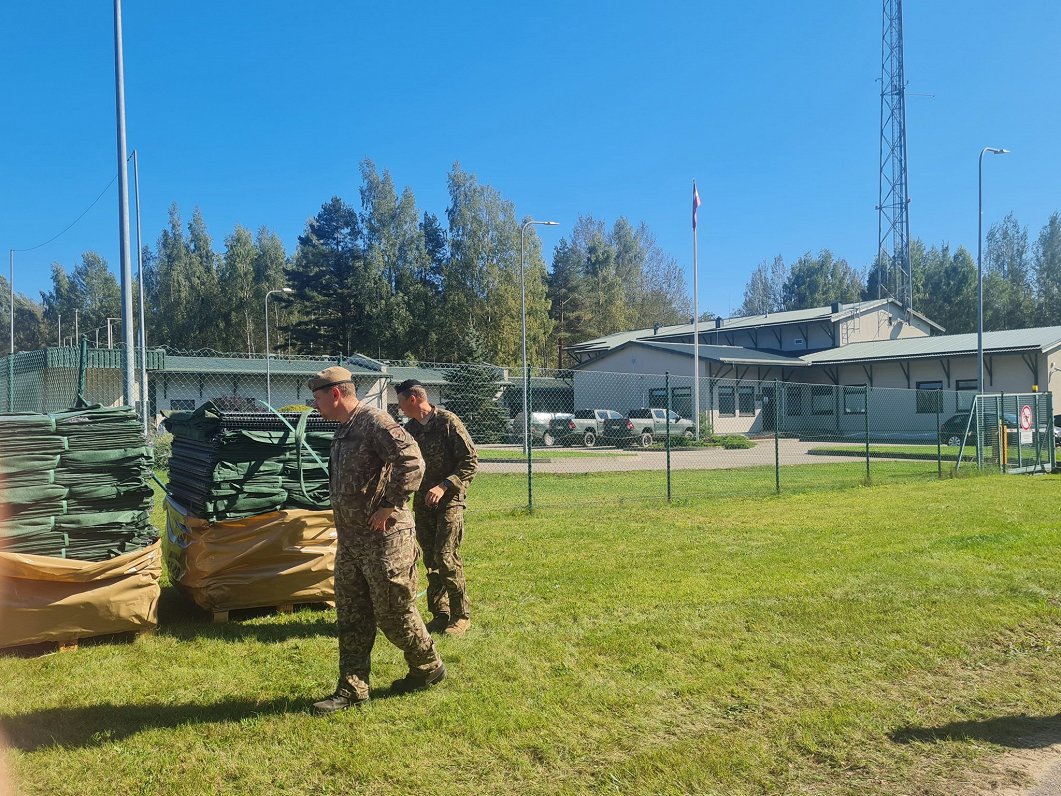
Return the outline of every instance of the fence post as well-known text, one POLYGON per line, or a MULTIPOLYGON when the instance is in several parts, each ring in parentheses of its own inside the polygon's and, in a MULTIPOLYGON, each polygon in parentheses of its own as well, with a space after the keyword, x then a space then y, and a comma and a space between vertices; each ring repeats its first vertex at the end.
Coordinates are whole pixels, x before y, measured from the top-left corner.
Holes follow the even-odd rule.
POLYGON ((775 476, 775 492, 779 495, 781 491, 780 472, 779 449, 779 437, 781 417, 780 406, 781 402, 780 387, 779 381, 775 379, 774 384, 773 404, 774 416, 775 476))
POLYGON ((941 430, 941 401, 937 401, 935 406, 936 410, 936 430, 937 452, 937 462, 938 478, 942 480, 942 453, 941 430))
POLYGON ((865 454, 866 458, 866 486, 870 485, 871 481, 870 460, 870 433, 869 410, 869 392, 871 388, 867 383, 864 393, 865 454))
POLYGON ((7 372, 8 383, 7 398, 7 411, 10 413, 14 412, 13 402, 14 394, 13 375, 14 377, 14 354, 13 351, 7 358, 7 372))
POLYGON ((666 406, 666 440, 665 444, 666 454, 666 466, 667 500, 669 504, 671 501, 672 494, 671 471, 671 430, 670 426, 671 398, 671 394, 669 376, 669 372, 665 372, 666 406))
POLYGON ((529 363, 526 367, 524 380, 526 413, 525 422, 527 461, 528 510, 529 513, 533 513, 533 483, 532 466, 533 448, 532 415, 532 403, 530 385, 530 368, 529 363))

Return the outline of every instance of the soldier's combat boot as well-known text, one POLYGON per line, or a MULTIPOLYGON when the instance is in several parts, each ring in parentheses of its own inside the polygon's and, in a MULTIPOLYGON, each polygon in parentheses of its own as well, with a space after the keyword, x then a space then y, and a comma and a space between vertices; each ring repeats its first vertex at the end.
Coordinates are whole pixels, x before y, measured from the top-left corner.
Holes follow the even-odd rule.
POLYGON ((443 633, 450 623, 449 615, 444 614, 437 614, 425 625, 429 633, 443 633))
POLYGON ((361 707, 370 700, 370 696, 359 697, 351 691, 340 686, 333 695, 324 700, 314 703, 313 710, 318 715, 326 715, 353 707, 361 707))
POLYGON ((470 619, 466 617, 461 617, 450 623, 445 629, 444 634, 450 636, 463 636, 470 627, 470 619))
POLYGON ((415 675, 410 672, 404 678, 397 680, 392 683, 392 692, 396 694, 402 694, 417 691, 425 690, 435 685, 443 680, 446 675, 446 670, 444 665, 440 664, 438 668, 426 675, 415 675))

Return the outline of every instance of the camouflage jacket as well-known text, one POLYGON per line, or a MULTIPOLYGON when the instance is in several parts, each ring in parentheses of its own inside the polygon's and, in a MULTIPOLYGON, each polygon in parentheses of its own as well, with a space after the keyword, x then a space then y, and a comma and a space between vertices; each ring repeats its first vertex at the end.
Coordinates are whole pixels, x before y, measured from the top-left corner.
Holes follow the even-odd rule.
POLYGON ((424 473, 424 464, 417 444, 390 415, 360 403, 347 422, 336 431, 331 445, 329 471, 332 504, 338 530, 367 528, 371 515, 382 505, 391 505, 396 509, 392 517, 395 525, 407 525, 413 522, 407 500, 420 484, 424 473))
POLYGON ((424 493, 444 481, 450 482, 444 500, 456 498, 463 499, 469 483, 477 472, 477 455, 474 443, 462 422, 456 414, 440 408, 435 408, 425 424, 413 419, 408 422, 406 428, 419 445, 425 462, 425 474, 419 492, 424 493))

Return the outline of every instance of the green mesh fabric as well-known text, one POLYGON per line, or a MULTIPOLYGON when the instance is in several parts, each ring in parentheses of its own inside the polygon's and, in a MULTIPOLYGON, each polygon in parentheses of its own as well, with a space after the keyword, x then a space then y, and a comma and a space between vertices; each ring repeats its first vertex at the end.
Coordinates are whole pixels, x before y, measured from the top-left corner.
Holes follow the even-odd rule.
POLYGON ((11 552, 99 561, 152 544, 158 535, 149 518, 154 493, 148 483, 153 452, 145 443, 140 422, 134 410, 128 407, 91 407, 48 415, 28 414, 0 415, 0 476, 4 477, 0 494, 0 508, 9 516, 0 526, 0 549, 11 552))
POLYGON ((325 509, 330 505, 326 464, 334 426, 316 417, 317 430, 306 430, 306 415, 288 414, 282 418, 266 413, 227 413, 208 402, 193 412, 173 412, 165 419, 166 428, 174 434, 170 467, 169 491, 175 500, 196 516, 209 521, 240 518, 287 508, 325 509))

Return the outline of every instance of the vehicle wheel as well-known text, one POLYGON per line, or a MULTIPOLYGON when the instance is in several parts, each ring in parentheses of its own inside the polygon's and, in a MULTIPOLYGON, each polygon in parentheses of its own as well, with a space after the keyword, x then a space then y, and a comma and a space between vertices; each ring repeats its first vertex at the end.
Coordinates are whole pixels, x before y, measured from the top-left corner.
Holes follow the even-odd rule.
POLYGON ((593 431, 587 431, 584 435, 582 441, 584 446, 588 448, 595 446, 597 440, 596 435, 593 431))
POLYGON ((548 447, 556 446, 556 441, 553 435, 549 432, 545 432, 543 436, 543 444, 548 447))
POLYGON ((694 432, 691 430, 686 430, 683 435, 683 437, 687 440, 692 440, 694 437, 694 432))
POLYGON ((947 440, 947 445, 954 447, 960 446, 961 442, 961 437, 957 435, 951 435, 947 440))
POLYGON ((642 447, 646 448, 652 445, 654 440, 652 433, 648 431, 641 432, 639 439, 639 443, 642 447))

